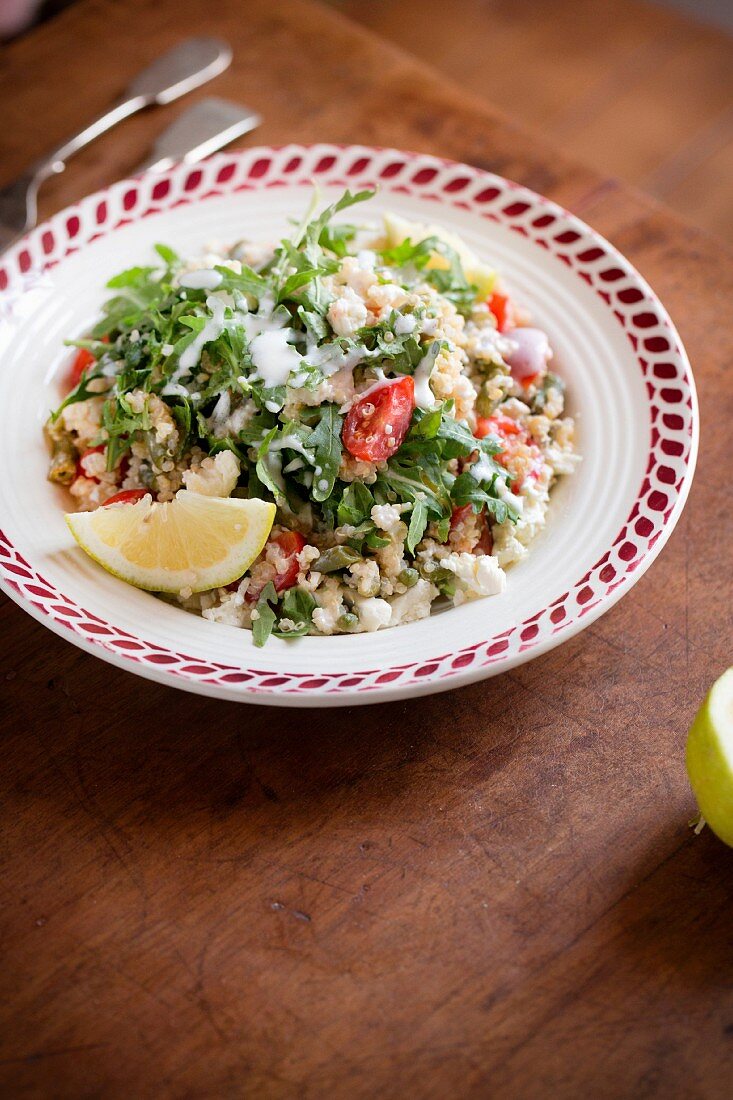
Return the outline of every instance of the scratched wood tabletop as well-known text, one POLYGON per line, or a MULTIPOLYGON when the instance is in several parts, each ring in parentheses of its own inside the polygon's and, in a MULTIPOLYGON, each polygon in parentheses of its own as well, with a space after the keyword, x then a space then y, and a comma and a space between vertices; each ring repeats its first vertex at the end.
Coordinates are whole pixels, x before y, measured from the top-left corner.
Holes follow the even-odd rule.
MULTIPOLYGON (((621 248, 660 293, 680 328, 694 364, 703 414, 699 468, 685 515, 657 563, 610 613, 556 651, 486 683, 416 701, 341 711, 282 711, 213 701, 140 680, 80 652, 4 601, 0 609, 3 639, 0 1093, 11 1097, 301 1097, 728 1098, 733 1080, 733 856, 706 830, 697 838, 687 825, 695 810, 682 763, 685 731, 708 684, 731 662, 730 364, 733 357, 733 260, 725 248, 638 194, 579 166, 397 48, 331 10, 306 0, 199 3, 195 0, 85 0, 7 49, 0 77, 2 175, 7 178, 110 101, 139 66, 185 34, 217 31, 235 46, 234 67, 204 92, 246 101, 266 117, 258 141, 329 140, 392 144, 458 158, 515 178, 572 208, 621 248)), ((136 117, 86 151, 42 193, 45 214, 131 170, 181 105, 136 117)))

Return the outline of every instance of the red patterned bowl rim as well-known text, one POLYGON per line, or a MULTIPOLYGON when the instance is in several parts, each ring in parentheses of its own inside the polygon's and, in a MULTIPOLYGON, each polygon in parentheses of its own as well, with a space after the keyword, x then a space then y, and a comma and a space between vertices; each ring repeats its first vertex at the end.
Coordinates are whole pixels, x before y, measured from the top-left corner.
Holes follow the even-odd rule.
POLYGON ((42 577, 0 530, 0 585, 20 606, 64 638, 122 668, 190 691, 263 703, 295 705, 351 704, 446 690, 510 668, 555 647, 607 611, 643 574, 668 540, 686 502, 695 466, 699 430, 695 385, 687 355, 667 313, 645 280, 609 242, 559 205, 518 184, 475 167, 426 154, 366 146, 290 145, 219 154, 196 166, 179 165, 166 172, 123 181, 83 199, 35 229, 1 258, 0 291, 20 289, 33 277, 89 243, 139 219, 182 205, 241 192, 316 181, 329 186, 380 186, 380 190, 448 204, 503 225, 556 256, 605 302, 630 342, 648 393, 650 422, 649 462, 632 509, 609 549, 564 595, 508 630, 469 647, 416 662, 354 672, 311 674, 210 663, 145 641, 86 611, 42 577))

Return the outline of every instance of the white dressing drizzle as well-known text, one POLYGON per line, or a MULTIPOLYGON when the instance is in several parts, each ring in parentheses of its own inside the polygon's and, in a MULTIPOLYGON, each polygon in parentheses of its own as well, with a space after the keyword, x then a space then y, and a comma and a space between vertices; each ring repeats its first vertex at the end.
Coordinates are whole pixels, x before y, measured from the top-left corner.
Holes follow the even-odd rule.
POLYGON ((415 403, 420 408, 431 408, 437 403, 429 384, 436 359, 431 354, 426 354, 415 369, 414 380, 415 403))
POLYGON ((306 354, 302 357, 308 364, 318 368, 325 377, 329 377, 343 369, 348 369, 352 370, 364 360, 369 354, 366 349, 357 348, 344 351, 336 344, 326 344, 320 347, 313 346, 307 350, 306 354))
POLYGON ((222 274, 212 269, 200 269, 186 273, 179 278, 179 285, 185 288, 192 289, 197 289, 214 290, 222 283, 222 274))
POLYGON ((253 339, 250 345, 250 351, 253 363, 259 377, 270 387, 284 384, 292 371, 298 371, 302 357, 295 347, 287 339, 295 335, 292 329, 280 328, 269 331, 263 331, 253 339))
POLYGON ((205 302, 212 315, 202 330, 180 356, 178 366, 163 391, 164 395, 181 392, 172 388, 179 385, 181 379, 186 373, 190 373, 199 363, 204 346, 218 338, 224 329, 225 302, 215 296, 209 296, 205 302))
POLYGON ((490 481, 496 471, 494 470, 490 457, 482 451, 478 458, 468 469, 469 474, 478 482, 485 480, 490 481))
POLYGON ((312 458, 312 453, 307 450, 301 441, 297 436, 291 434, 284 436, 278 440, 273 440, 269 446, 268 450, 272 451, 287 448, 298 452, 310 461, 312 458))

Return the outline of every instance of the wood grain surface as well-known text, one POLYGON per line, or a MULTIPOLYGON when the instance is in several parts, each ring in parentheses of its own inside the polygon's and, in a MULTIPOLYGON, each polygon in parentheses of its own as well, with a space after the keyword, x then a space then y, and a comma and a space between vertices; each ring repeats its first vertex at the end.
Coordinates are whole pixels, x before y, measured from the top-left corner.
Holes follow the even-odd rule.
POLYGON ((698 225, 733 242, 733 36, 659 4, 636 0, 468 0, 378 0, 329 0, 335 7, 439 68, 450 79, 483 96, 521 122, 601 172, 642 187, 698 225))
MULTIPOLYGON (((284 711, 212 701, 136 679, 74 649, 5 601, 0 608, 3 647, 0 1094, 11 1097, 326 1097, 681 1098, 728 1098, 733 1080, 733 856, 707 830, 696 838, 687 826, 695 810, 682 763, 685 731, 709 682, 731 662, 730 448, 733 261, 724 248, 639 195, 574 164, 388 43, 309 0, 202 5, 192 0, 84 1, 6 51, 0 79, 2 172, 6 177, 112 99, 139 65, 186 33, 217 31, 235 45, 235 66, 205 92, 241 99, 264 113, 260 140, 356 140, 433 151, 507 174, 570 206, 616 243, 651 281, 671 311, 693 358, 704 425, 698 471, 686 513, 657 563, 614 610, 560 649, 498 678, 438 697, 346 711, 284 711)), ((181 105, 139 117, 93 146, 43 192, 46 212, 128 171, 181 105)))

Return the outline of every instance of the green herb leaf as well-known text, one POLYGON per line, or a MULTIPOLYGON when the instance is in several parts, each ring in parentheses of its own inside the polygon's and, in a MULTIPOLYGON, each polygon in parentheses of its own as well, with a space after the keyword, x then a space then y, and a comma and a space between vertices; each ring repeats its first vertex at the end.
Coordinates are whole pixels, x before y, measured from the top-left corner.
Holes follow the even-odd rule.
POLYGON ((159 243, 154 246, 156 252, 166 264, 169 269, 178 266, 180 262, 180 259, 177 253, 168 246, 161 243, 159 243))
POLYGON ((336 405, 324 405, 320 421, 313 431, 310 442, 315 448, 315 470, 311 495, 315 501, 324 501, 331 495, 340 465, 342 452, 341 445, 341 430, 343 418, 339 413, 336 405))
POLYGON ((315 599, 311 593, 304 589, 294 587, 288 589, 282 601, 280 619, 290 619, 295 625, 295 629, 283 630, 277 626, 272 631, 275 636, 285 639, 300 637, 308 634, 312 623, 312 615, 317 605, 315 599))
POLYGON ((278 596, 273 583, 269 582, 261 592, 256 605, 257 617, 252 619, 252 630, 254 646, 263 647, 270 636, 277 619, 276 613, 270 605, 278 603, 278 596))
POLYGON ((427 505, 424 500, 417 499, 414 504, 412 510, 406 543, 407 548, 410 553, 414 555, 417 544, 421 541, 429 520, 429 514, 427 505))

